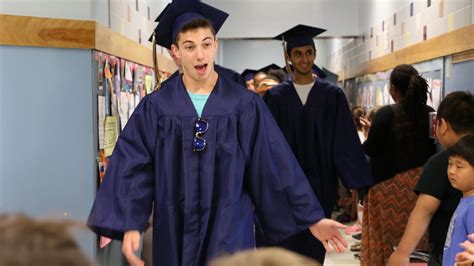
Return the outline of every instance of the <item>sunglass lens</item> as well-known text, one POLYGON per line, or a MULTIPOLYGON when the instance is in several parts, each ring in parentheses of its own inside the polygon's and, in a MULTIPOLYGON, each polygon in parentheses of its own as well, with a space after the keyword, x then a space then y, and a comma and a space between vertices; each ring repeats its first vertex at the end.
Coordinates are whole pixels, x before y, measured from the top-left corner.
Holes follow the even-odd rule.
POLYGON ((203 138, 199 137, 195 137, 194 140, 194 151, 203 151, 205 149, 206 145, 206 140, 203 138))
POLYGON ((207 129, 208 125, 206 121, 202 120, 198 120, 197 122, 196 120, 195 127, 195 132, 199 133, 203 133, 207 131, 207 129))

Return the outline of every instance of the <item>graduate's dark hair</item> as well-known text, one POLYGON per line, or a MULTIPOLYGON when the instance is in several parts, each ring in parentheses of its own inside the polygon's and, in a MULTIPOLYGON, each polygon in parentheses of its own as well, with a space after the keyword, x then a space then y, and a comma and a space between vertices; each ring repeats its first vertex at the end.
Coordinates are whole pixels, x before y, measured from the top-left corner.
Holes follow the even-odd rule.
POLYGON ((199 18, 201 19, 195 19, 187 23, 181 28, 176 36, 174 43, 177 47, 178 46, 179 40, 179 35, 180 33, 184 33, 188 31, 193 30, 200 28, 207 28, 211 30, 213 36, 215 37, 216 33, 212 23, 209 19, 203 18, 199 18))
POLYGON ((458 157, 460 157, 467 161, 470 165, 474 167, 474 135, 467 135, 463 137, 460 140, 448 150, 449 156, 458 157))
POLYGON ((271 76, 275 77, 277 82, 281 83, 285 81, 286 80, 286 76, 285 72, 281 69, 271 69, 268 71, 268 75, 271 76))
POLYGON ((464 91, 457 91, 449 94, 443 99, 438 108, 437 113, 437 117, 438 121, 444 120, 449 123, 453 131, 458 134, 474 134, 474 96, 470 92, 464 91))
POLYGON ((418 115, 423 109, 426 104, 427 100, 428 86, 427 80, 420 76, 418 72, 413 66, 405 64, 401 64, 394 68, 390 76, 390 82, 395 88, 401 97, 401 102, 404 107, 407 114, 410 119, 415 121, 418 119, 418 115))

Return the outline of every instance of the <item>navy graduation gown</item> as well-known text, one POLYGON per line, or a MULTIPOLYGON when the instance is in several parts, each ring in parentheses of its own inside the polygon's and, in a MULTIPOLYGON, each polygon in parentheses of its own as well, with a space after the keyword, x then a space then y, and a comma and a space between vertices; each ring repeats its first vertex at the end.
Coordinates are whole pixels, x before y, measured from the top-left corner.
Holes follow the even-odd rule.
MULTIPOLYGON (((317 78, 308 96, 307 103, 303 105, 292 82, 288 81, 274 87, 265 94, 264 99, 303 169, 324 210, 326 217, 330 218, 333 209, 336 203, 338 194, 337 190, 339 176, 346 187, 351 188, 361 188, 371 185, 372 181, 367 162, 349 110, 347 101, 342 90, 334 84, 320 78, 317 78)), ((323 245, 307 230, 281 243, 284 247, 313 258, 323 263, 325 252, 323 245)))
POLYGON ((305 106, 301 101, 292 82, 287 81, 274 87, 265 94, 264 99, 303 169, 327 216, 329 218, 337 199, 338 178, 340 177, 344 185, 349 188, 362 188, 373 184, 368 164, 361 144, 353 122, 346 98, 342 90, 334 84, 322 79, 317 78, 309 94, 305 106))
POLYGON ((208 120, 209 128, 203 136, 207 141, 207 148, 202 152, 192 152, 194 123, 197 118, 197 113, 186 91, 181 78, 174 78, 167 81, 160 90, 145 97, 134 112, 120 136, 114 151, 104 180, 99 189, 87 224, 97 233, 119 240, 127 230, 144 231, 153 207, 153 255, 154 265, 203 265, 217 255, 255 247, 253 227, 253 206, 267 240, 271 243, 276 243, 303 230, 323 218, 324 214, 298 163, 264 103, 259 96, 226 79, 219 78, 203 110, 202 118, 208 120))
POLYGON ((241 75, 235 71, 231 69, 226 68, 216 64, 215 67, 215 71, 221 76, 223 76, 229 79, 234 81, 243 86, 246 87, 246 85, 245 81, 241 75))

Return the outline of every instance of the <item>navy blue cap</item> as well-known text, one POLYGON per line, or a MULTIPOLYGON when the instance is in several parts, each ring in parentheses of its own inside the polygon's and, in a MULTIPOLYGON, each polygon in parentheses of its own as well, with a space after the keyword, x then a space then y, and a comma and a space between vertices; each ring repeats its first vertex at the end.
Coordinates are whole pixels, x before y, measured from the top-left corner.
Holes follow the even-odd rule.
POLYGON ((162 18, 164 14, 169 8, 171 4, 172 3, 168 3, 164 9, 162 11, 157 17, 154 21, 155 22, 160 22, 160 21, 162 18))
MULTIPOLYGON (((160 22, 160 21, 165 13, 169 9, 170 5, 170 3, 168 3, 164 9, 162 11, 157 17, 154 21, 155 22, 160 22)), ((153 40, 154 31, 150 36, 148 40, 150 42, 154 41, 153 40)), ((153 30, 156 31, 156 30, 157 29, 153 30)))
POLYGON ((175 40, 178 33, 184 25, 196 19, 207 19, 211 21, 215 32, 217 33, 227 18, 228 14, 205 3, 195 0, 174 0, 169 4, 157 18, 160 22, 154 31, 155 33, 156 43, 166 48, 170 49, 175 40))
POLYGON ((282 69, 281 67, 273 63, 271 64, 266 66, 258 70, 257 72, 263 72, 267 73, 269 70, 274 69, 282 69))
POLYGON ((287 42, 286 43, 287 51, 290 51, 292 48, 305 46, 310 45, 314 46, 313 38, 327 30, 324 29, 300 24, 280 34, 273 38, 273 39, 287 42))
POLYGON ((241 75, 244 79, 246 81, 253 79, 254 76, 257 72, 257 70, 251 69, 245 69, 241 74, 241 75))

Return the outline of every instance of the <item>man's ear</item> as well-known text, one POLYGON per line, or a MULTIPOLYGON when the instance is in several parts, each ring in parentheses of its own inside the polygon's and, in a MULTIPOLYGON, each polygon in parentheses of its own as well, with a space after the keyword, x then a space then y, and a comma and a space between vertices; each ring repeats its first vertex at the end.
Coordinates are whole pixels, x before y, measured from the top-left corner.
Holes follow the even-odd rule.
POLYGON ((445 135, 450 128, 451 128, 448 122, 443 118, 442 117, 439 121, 438 119, 438 129, 441 134, 445 135))
POLYGON ((177 58, 180 59, 179 49, 178 46, 177 46, 174 44, 173 43, 171 47, 172 57, 173 55, 177 58))

